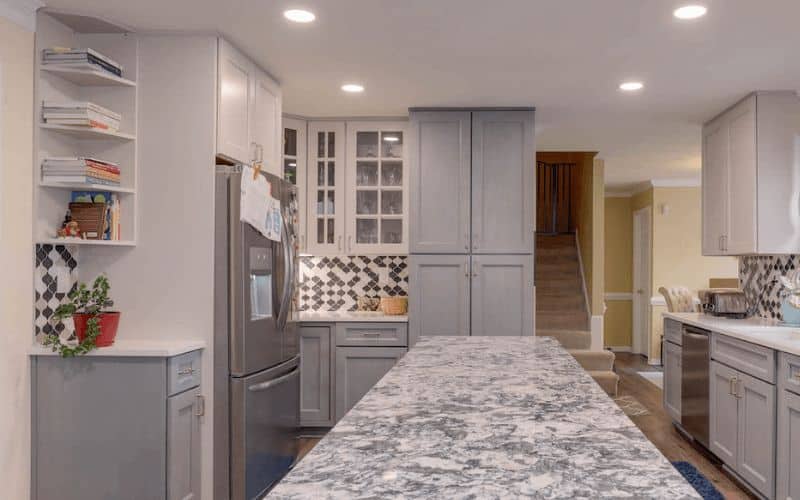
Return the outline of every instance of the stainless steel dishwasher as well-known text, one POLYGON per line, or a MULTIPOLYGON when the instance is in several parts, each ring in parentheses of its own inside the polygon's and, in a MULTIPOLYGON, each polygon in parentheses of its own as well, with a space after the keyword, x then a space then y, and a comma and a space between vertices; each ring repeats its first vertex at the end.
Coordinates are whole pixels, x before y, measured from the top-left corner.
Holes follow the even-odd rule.
POLYGON ((693 326, 684 325, 682 332, 682 342, 681 413, 681 425, 693 438, 707 447, 709 446, 709 378, 710 356, 710 332, 693 326))

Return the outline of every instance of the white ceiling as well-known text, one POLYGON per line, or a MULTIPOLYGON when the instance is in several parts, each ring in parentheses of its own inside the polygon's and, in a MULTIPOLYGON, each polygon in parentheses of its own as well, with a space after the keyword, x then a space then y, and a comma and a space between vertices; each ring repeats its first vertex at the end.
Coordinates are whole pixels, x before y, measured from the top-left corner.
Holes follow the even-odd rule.
POLYGON ((676 21, 671 10, 685 2, 672 0, 137 0, 49 0, 47 6, 107 17, 139 30, 215 31, 224 34, 283 83, 285 112, 313 116, 403 116, 409 106, 537 106, 537 145, 540 150, 597 150, 606 161, 608 188, 621 191, 648 179, 688 179, 700 175, 700 124, 754 89, 800 89, 800 0, 699 0, 710 8, 707 16, 697 21, 676 21), (316 12, 317 20, 309 25, 290 24, 282 16, 283 9, 304 7, 316 12), (645 90, 632 96, 616 90, 621 80, 633 78, 645 81, 645 90), (346 95, 338 89, 346 81, 362 82, 367 90, 361 95, 346 95))

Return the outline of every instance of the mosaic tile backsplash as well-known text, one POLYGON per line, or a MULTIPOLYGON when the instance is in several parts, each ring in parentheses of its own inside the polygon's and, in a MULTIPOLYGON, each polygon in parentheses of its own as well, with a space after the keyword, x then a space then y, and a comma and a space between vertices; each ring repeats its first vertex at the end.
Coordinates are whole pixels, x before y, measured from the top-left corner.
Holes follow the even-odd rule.
POLYGON ((60 334, 65 328, 63 324, 51 321, 54 312, 67 294, 57 292, 57 271, 60 267, 67 268, 72 275, 72 289, 76 286, 75 274, 77 273, 78 262, 76 256, 72 254, 66 246, 60 245, 37 245, 35 260, 35 311, 34 324, 37 337, 41 334, 60 334))
POLYGON ((360 296, 378 297, 383 296, 406 296, 408 292, 408 262, 406 256, 355 256, 351 257, 300 257, 300 272, 299 295, 300 310, 316 311, 357 310, 356 300, 360 296))
POLYGON ((782 292, 782 286, 776 280, 781 276, 786 275, 797 268, 800 261, 800 255, 761 255, 757 256, 745 256, 739 258, 739 276, 740 282, 749 303, 758 300, 758 314, 763 317, 782 320, 780 308, 783 297, 782 292))

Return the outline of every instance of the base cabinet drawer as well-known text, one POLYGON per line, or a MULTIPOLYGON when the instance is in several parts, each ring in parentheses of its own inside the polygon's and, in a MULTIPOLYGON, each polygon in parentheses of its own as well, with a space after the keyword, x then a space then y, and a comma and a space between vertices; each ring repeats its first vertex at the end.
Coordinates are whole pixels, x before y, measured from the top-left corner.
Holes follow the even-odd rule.
POLYGON ((403 347, 336 347, 336 420, 341 419, 397 362, 408 350, 403 347))
POLYGON ((384 323, 380 322, 348 323, 336 323, 336 346, 374 346, 397 347, 404 347, 408 345, 407 323, 384 323))
POLYGON ((711 355, 712 359, 736 369, 742 372, 772 384, 776 384, 776 353, 772 349, 747 342, 721 334, 713 333, 711 341, 711 355))
POLYGON ((682 323, 678 321, 668 318, 664 318, 664 339, 667 341, 680 346, 682 345, 682 323))
POLYGON ((334 386, 333 355, 335 347, 333 339, 333 325, 310 324, 300 326, 300 425, 306 427, 329 427, 334 425, 333 390, 334 386))

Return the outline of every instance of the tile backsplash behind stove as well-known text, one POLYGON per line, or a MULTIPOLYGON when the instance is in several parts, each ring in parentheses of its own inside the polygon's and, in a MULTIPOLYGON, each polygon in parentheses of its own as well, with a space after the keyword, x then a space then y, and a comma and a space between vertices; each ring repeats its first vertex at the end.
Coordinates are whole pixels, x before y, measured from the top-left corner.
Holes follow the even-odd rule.
POLYGON ((740 284, 746 295, 748 303, 758 300, 758 313, 761 317, 783 320, 780 309, 783 296, 781 295, 782 287, 779 283, 774 283, 773 281, 797 269, 800 264, 800 255, 758 255, 756 256, 744 256, 739 258, 739 276, 740 284))
POLYGON ((352 311, 357 309, 356 301, 359 296, 379 297, 384 296, 406 296, 408 292, 408 256, 353 256, 319 257, 300 257, 300 272, 299 295, 300 311, 334 311, 341 310, 352 311))

